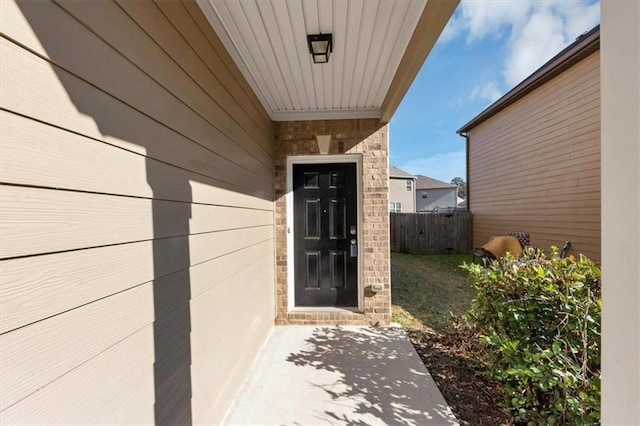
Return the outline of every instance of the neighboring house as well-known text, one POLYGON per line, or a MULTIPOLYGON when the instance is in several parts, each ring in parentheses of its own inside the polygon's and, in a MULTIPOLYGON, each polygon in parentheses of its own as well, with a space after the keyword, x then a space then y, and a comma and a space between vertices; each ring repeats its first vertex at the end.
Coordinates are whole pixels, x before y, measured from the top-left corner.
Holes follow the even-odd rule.
POLYGON ((117 424, 219 424, 275 324, 390 324, 388 122, 456 6, 458 1, 367 2, 246 0, 54 2, 1 1, 1 174, 0 381, 0 414, 3 423, 117 424), (305 36, 319 32, 335 34, 329 63, 313 64, 305 36), (372 284, 382 284, 383 291, 371 291, 372 284))
POLYGON ((393 213, 413 213, 416 211, 415 206, 415 186, 416 176, 410 174, 394 166, 390 165, 389 168, 389 211, 393 213))
POLYGON ((481 246, 492 236, 512 231, 529 232, 533 245, 545 249, 553 245, 562 247, 565 241, 571 241, 572 254, 582 253, 596 260, 601 258, 600 243, 601 200, 600 147, 600 30, 596 27, 576 40, 521 83, 457 131, 468 139, 468 204, 473 216, 474 246, 481 246))
POLYGON ((455 208, 458 206, 457 185, 451 184, 421 175, 416 175, 416 211, 432 211, 440 209, 455 208))

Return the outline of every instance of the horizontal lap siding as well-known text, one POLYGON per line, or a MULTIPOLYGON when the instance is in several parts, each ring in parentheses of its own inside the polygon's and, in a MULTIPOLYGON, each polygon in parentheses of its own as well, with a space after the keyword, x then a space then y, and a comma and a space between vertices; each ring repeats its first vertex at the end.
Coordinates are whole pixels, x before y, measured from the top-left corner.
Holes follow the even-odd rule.
POLYGON ((470 209, 473 214, 474 246, 481 246, 492 236, 512 231, 530 232, 532 245, 547 249, 552 245, 560 247, 568 240, 572 243, 572 254, 582 253, 596 260, 600 260, 600 97, 599 52, 596 52, 510 106, 468 132, 470 141, 469 156, 470 209))
POLYGON ((1 6, 2 140, 0 147, 1 216, 0 351, 0 418, 6 423, 178 423, 219 423, 274 322, 273 162, 273 124, 194 2, 1 2, 1 6))

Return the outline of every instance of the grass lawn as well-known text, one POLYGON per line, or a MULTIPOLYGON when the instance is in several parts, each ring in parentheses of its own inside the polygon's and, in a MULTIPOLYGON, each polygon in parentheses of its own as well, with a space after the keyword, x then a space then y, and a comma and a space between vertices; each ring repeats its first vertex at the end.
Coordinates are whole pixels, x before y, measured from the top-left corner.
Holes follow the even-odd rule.
POLYGON ((472 281, 467 272, 459 268, 460 263, 472 261, 472 255, 414 255, 398 253, 391 253, 392 320, 400 324, 407 329, 417 329, 425 325, 437 332, 443 332, 452 324, 451 313, 459 317, 463 315, 474 295, 472 281))

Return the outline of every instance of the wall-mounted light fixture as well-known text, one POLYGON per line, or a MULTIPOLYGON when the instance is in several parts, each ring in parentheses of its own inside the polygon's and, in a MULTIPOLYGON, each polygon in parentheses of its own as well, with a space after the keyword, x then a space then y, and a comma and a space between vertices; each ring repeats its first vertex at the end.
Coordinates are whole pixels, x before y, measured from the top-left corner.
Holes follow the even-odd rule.
POLYGON ((330 147, 331 135, 316 135, 316 137, 320 154, 328 154, 329 152, 330 147))
POLYGON ((332 34, 315 34, 313 35, 307 35, 307 39, 310 53, 312 55, 314 63, 328 63, 330 54, 332 51, 332 34))

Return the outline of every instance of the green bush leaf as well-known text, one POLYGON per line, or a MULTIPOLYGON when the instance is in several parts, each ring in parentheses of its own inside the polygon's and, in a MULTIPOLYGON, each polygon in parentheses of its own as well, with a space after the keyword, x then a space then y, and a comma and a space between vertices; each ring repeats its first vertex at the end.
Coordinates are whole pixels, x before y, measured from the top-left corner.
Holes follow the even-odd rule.
POLYGON ((552 248, 549 257, 539 250, 527 249, 518 259, 510 255, 488 264, 463 267, 474 277, 476 294, 467 314, 483 331, 481 339, 486 349, 482 356, 486 369, 484 374, 502 383, 506 402, 518 422, 524 424, 589 424, 598 423, 600 418, 600 333, 601 311, 600 269, 594 262, 583 256, 578 259, 561 259, 558 248, 552 248), (583 360, 588 360, 588 369, 584 371, 583 360))

